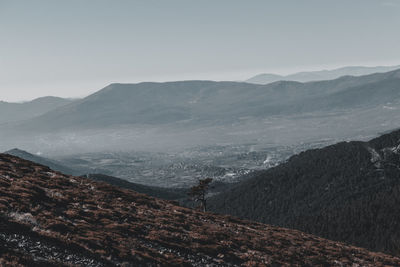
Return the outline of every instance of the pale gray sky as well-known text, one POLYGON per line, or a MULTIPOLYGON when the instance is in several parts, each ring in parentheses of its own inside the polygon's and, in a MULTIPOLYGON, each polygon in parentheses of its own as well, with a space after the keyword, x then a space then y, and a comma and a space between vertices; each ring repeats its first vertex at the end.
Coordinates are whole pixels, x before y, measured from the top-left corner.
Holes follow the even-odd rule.
POLYGON ((297 71, 339 67, 347 65, 400 65, 400 0, 246 0, 241 1, 227 0, 145 0, 141 1, 129 0, 34 0, 0 0, 0 100, 15 101, 26 100, 45 95, 52 95, 68 97, 83 96, 98 90, 112 82, 130 82, 196 79, 235 80, 245 79, 261 72, 270 72, 284 74, 297 71))

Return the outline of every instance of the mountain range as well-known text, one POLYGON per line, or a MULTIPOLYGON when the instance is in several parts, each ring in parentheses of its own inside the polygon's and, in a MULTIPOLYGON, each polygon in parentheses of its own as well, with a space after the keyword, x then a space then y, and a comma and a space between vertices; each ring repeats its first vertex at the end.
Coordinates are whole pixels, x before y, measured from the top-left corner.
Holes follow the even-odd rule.
POLYGON ((400 70, 372 74, 358 77, 346 76, 333 80, 302 83, 290 81, 282 81, 264 85, 234 82, 192 81, 158 83, 112 84, 89 96, 66 104, 28 120, 12 122, 0 125, 2 142, 0 148, 20 147, 25 150, 36 151, 73 153, 77 151, 138 150, 148 150, 185 149, 190 147, 220 143, 242 144, 251 143, 286 145, 323 140, 344 140, 358 138, 367 138, 391 129, 400 123, 400 110, 397 106, 400 102, 400 70))
MULTIPOLYGON (((366 75, 357 77, 353 76, 344 76, 331 80, 308 82, 281 81, 266 85, 260 85, 235 82, 189 81, 158 83, 120 84, 112 84, 85 98, 75 100, 50 97, 46 97, 23 103, 12 103, 0 102, 0 123, 9 122, 9 127, 2 125, 1 128, 27 129, 37 131, 54 131, 66 129, 99 129, 125 125, 156 125, 181 122, 190 123, 205 122, 215 124, 229 124, 240 118, 246 118, 250 117, 263 118, 275 115, 288 115, 325 110, 346 109, 369 105, 382 105, 399 100, 398 81, 400 77, 400 69, 388 72, 366 75)), ((335 70, 339 73, 350 73, 346 70, 353 70, 363 69, 376 72, 396 68, 394 67, 378 67, 374 68, 349 67, 335 70)), ((364 73, 360 70, 356 73, 364 73)))
POLYGON ((329 80, 338 78, 342 76, 361 76, 381 72, 386 72, 394 70, 400 68, 400 66, 382 66, 376 67, 354 66, 345 67, 331 70, 312 71, 306 72, 300 72, 284 76, 285 75, 280 75, 267 73, 259 74, 245 81, 248 82, 258 84, 266 84, 282 80, 304 82, 324 80, 329 80))
POLYGON ((7 266, 199 266, 344 266, 357 264, 361 266, 394 266, 400 264, 399 258, 328 240, 294 230, 240 220, 234 217, 201 212, 177 206, 173 203, 80 177, 68 176, 45 167, 10 155, 0 154, 0 264, 7 266))
POLYGON ((108 128, 125 125, 156 125, 181 122, 196 123, 228 124, 234 122, 240 117, 249 117, 264 118, 274 115, 288 115, 325 110, 329 111, 341 108, 347 109, 371 105, 383 105, 400 99, 399 83, 400 79, 400 70, 390 72, 373 74, 359 77, 346 76, 333 80, 303 83, 287 81, 278 82, 266 85, 260 85, 232 82, 190 81, 158 83, 122 84, 112 84, 97 92, 85 98, 57 108, 35 118, 16 127, 26 128, 31 130, 50 131, 66 129, 108 128))
POLYGON ((382 251, 396 255, 400 255, 400 237, 398 229, 400 218, 400 129, 366 142, 355 141, 349 142, 344 142, 318 149, 308 150, 292 157, 285 163, 267 170, 253 173, 252 177, 240 183, 232 189, 211 198, 209 202, 210 209, 215 212, 232 215, 269 224, 296 229, 334 240, 339 240, 376 251, 382 251))

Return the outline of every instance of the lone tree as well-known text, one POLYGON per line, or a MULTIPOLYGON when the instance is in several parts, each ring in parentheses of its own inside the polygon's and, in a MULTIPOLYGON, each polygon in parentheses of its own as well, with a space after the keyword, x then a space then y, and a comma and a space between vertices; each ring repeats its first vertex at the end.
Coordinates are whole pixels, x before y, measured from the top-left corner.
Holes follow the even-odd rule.
POLYGON ((191 187, 189 192, 188 193, 188 194, 191 198, 193 200, 196 202, 200 202, 200 208, 205 212, 207 208, 206 203, 206 195, 210 185, 213 179, 211 178, 206 178, 204 179, 200 179, 198 185, 191 187))

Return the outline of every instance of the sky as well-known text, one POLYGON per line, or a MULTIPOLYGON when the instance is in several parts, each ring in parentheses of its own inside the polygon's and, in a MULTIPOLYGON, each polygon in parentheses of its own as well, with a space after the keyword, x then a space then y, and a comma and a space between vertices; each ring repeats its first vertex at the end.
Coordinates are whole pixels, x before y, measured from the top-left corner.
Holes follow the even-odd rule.
POLYGON ((99 90, 113 82, 133 83, 145 81, 164 81, 197 79, 226 80, 243 80, 264 72, 286 74, 298 71, 328 69, 352 65, 374 66, 379 65, 400 65, 400 0, 206 0, 197 1, 193 0, 67 0, 0 0, 0 101, 22 101, 48 95, 67 97, 82 97, 99 90))

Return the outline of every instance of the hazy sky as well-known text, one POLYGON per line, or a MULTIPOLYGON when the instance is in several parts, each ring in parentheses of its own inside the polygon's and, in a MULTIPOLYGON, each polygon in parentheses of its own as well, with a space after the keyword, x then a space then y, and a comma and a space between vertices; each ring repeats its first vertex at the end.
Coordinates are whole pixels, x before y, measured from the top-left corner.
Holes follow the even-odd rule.
POLYGON ((129 1, 117 0, 25 0, 0 0, 0 100, 14 101, 25 100, 44 95, 71 96, 83 96, 100 89, 112 82, 130 82, 196 79, 235 80, 245 79, 261 72, 287 73, 302 70, 311 70, 349 65, 400 65, 400 0, 274 0, 245 0, 241 1, 227 0, 158 0, 129 1))

